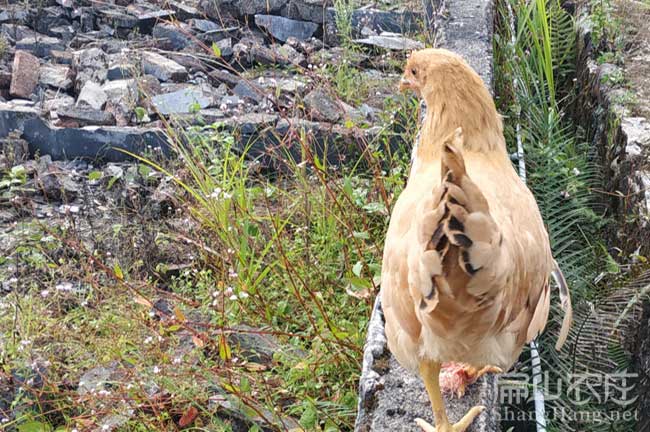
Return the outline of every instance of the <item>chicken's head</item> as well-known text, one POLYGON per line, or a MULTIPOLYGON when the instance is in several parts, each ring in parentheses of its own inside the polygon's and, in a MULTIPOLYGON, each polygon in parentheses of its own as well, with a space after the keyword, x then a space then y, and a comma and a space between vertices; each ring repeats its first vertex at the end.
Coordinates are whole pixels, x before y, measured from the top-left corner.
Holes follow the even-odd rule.
POLYGON ((464 81, 474 78, 467 75, 473 72, 460 56, 450 51, 443 49, 423 49, 412 53, 408 59, 405 68, 399 87, 400 91, 405 91, 410 90, 415 92, 418 97, 425 97, 435 87, 459 80, 464 81))

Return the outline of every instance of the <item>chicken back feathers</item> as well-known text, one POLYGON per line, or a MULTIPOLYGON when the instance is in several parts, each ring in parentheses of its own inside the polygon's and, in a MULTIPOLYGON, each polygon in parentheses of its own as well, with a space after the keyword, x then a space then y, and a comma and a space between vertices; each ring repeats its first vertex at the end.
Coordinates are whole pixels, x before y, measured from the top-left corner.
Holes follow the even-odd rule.
MULTIPOLYGON (((392 213, 384 250, 381 288, 389 348, 404 367, 415 370, 422 359, 468 363, 476 367, 492 365, 508 369, 519 355, 524 344, 538 335, 545 328, 550 306, 549 278, 557 267, 551 254, 548 237, 534 198, 514 170, 505 149, 501 123, 490 95, 478 76, 461 58, 445 50, 424 50, 414 54, 407 67, 407 76, 419 78, 412 87, 427 101, 427 117, 420 139, 420 148, 414 150, 414 164, 407 186, 398 199, 392 213), (464 106, 461 118, 453 118, 454 103, 462 104, 466 95, 485 99, 471 104, 484 107, 476 115, 493 117, 481 120, 483 131, 471 129, 469 145, 464 127, 471 112, 464 106), (453 70, 455 83, 466 82, 467 92, 457 85, 455 94, 433 91, 426 84, 432 81, 434 89, 453 70), (422 62, 423 57, 446 67, 437 70, 422 62), (443 136, 442 129, 456 125, 443 136), (492 142, 481 147, 481 139, 492 142)), ((570 321, 570 301, 564 284, 563 306, 568 306, 568 318, 562 332, 565 339, 570 321)))

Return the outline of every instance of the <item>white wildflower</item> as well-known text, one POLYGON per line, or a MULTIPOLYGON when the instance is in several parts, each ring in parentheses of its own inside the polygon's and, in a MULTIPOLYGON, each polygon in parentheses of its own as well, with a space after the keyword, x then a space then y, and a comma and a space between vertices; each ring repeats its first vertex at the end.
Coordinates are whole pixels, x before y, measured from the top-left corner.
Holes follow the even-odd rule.
POLYGON ((55 288, 58 291, 63 291, 68 292, 72 291, 73 287, 73 285, 69 282, 65 282, 63 283, 57 284, 55 288))

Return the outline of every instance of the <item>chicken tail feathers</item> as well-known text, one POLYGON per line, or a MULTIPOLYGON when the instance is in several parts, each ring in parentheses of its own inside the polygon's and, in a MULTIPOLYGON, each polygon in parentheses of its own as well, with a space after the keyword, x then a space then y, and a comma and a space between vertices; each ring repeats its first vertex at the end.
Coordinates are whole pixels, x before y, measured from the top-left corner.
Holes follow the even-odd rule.
POLYGON ((552 272, 552 275, 558 287, 561 302, 561 306, 564 312, 563 322, 562 323, 559 336, 555 346, 556 350, 560 350, 566 341, 571 326, 573 313, 570 295, 567 282, 557 262, 554 260, 554 268, 552 272))

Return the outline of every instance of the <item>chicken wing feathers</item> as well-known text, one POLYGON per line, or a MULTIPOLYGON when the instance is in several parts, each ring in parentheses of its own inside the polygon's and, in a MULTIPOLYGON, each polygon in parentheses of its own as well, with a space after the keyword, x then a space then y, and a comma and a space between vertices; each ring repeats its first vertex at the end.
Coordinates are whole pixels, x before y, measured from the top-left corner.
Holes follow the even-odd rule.
POLYGON ((420 261, 410 268, 415 273, 408 278, 417 285, 422 296, 419 306, 422 311, 430 314, 439 303, 439 291, 454 299, 462 299, 465 309, 474 309, 486 306, 496 295, 500 284, 504 281, 506 274, 505 262, 501 258, 502 235, 490 215, 488 202, 479 189, 467 175, 463 158, 459 150, 463 144, 462 130, 458 128, 450 139, 445 142, 441 163, 442 182, 433 201, 434 210, 425 214, 419 224, 420 228, 419 237, 427 243, 426 249, 420 256, 420 261))

